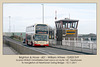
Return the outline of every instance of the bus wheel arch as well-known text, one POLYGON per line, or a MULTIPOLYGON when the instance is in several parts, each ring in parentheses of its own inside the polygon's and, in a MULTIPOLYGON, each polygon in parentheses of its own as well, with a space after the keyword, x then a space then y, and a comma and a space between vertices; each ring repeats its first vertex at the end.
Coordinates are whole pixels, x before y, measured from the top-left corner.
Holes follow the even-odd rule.
POLYGON ((33 46, 33 42, 31 40, 31 46, 33 46))

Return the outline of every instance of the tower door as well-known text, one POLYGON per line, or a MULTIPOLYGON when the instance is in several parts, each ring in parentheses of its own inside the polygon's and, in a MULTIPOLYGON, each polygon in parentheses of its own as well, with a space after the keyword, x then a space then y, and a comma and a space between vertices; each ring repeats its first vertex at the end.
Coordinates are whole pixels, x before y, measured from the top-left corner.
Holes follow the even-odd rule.
POLYGON ((62 41, 62 30, 57 30, 57 35, 56 33, 57 37, 57 41, 62 41))

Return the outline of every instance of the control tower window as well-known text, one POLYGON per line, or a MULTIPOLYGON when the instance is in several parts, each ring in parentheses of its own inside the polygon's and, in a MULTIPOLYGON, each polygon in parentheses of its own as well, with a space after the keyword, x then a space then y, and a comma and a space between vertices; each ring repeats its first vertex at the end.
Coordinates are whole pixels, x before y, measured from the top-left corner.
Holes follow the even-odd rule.
POLYGON ((73 23, 73 28, 76 28, 76 23, 73 23))
POLYGON ((66 29, 67 27, 67 22, 66 24, 66 29))
POLYGON ((70 28, 72 28, 72 23, 70 23, 70 28))
POLYGON ((64 28, 66 28, 64 24, 63 27, 64 28))
POLYGON ((68 28, 70 28, 70 23, 68 23, 68 28))

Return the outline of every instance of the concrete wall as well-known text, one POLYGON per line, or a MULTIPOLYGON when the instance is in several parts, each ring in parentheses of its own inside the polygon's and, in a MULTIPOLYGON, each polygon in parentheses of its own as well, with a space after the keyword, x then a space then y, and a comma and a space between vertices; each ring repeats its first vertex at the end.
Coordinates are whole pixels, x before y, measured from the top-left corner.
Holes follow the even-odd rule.
POLYGON ((27 54, 30 55, 28 54, 33 55, 44 55, 46 54, 33 50, 26 46, 24 46, 20 43, 18 43, 12 40, 5 38, 4 37, 3 43, 7 44, 10 48, 11 47, 19 53, 24 55, 25 53, 25 55, 27 54))

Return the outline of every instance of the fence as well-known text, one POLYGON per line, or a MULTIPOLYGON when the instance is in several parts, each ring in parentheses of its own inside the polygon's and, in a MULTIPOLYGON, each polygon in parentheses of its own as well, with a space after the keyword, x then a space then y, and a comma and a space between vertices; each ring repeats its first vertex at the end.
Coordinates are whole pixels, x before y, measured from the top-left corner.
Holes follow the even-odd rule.
POLYGON ((60 48, 71 50, 76 51, 88 53, 95 54, 97 53, 97 45, 96 41, 90 41, 92 40, 86 41, 82 40, 84 39, 79 40, 73 39, 75 40, 69 40, 71 39, 68 40, 64 40, 60 41, 52 40, 48 41, 50 42, 50 46, 60 48))

